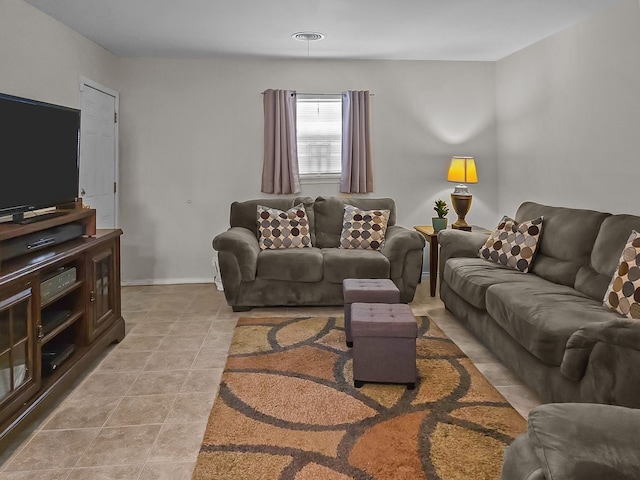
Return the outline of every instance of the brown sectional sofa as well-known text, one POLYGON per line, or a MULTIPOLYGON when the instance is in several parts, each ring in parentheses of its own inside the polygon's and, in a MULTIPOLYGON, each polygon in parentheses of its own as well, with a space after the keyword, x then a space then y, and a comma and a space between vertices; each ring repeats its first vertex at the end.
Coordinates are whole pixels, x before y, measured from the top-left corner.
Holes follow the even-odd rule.
POLYGON ((409 303, 413 298, 420 278, 425 240, 419 233, 396 224, 396 203, 390 198, 376 198, 310 197, 259 199, 232 203, 230 215, 230 228, 213 239, 213 248, 218 251, 223 286, 227 303, 237 312, 260 306, 313 305, 343 305, 342 281, 346 278, 390 278, 400 290, 400 301, 409 303), (260 250, 257 235, 257 206, 261 205, 282 210, 287 210, 301 203, 305 206, 311 229, 312 248, 260 250), (377 209, 391 210, 385 241, 381 251, 338 248, 343 221, 344 207, 347 203, 366 210, 377 209))
POLYGON ((640 408, 640 321, 627 318, 603 306, 604 295, 619 262, 620 255, 632 230, 640 231, 640 217, 629 215, 615 215, 595 211, 548 206, 526 201, 519 208, 514 219, 520 222, 544 216, 539 248, 530 273, 524 273, 478 258, 478 251, 487 239, 487 234, 446 230, 439 233, 441 282, 440 295, 446 307, 502 361, 547 402, 584 402, 607 403, 640 408))

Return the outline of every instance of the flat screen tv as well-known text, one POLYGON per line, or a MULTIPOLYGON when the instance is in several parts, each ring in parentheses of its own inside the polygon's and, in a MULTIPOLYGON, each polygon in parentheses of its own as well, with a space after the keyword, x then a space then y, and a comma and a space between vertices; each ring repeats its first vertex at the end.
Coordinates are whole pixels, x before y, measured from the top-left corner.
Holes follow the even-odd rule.
POLYGON ((28 223, 33 220, 25 219, 23 213, 74 202, 78 195, 79 173, 79 150, 80 110, 0 93, 0 217, 13 214, 13 220, 18 223, 28 223))

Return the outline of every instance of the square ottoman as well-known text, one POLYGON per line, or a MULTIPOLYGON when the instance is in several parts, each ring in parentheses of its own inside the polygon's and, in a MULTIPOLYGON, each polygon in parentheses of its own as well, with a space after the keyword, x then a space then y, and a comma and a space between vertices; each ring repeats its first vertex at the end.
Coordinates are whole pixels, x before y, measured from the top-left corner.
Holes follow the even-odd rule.
POLYGON ((366 382, 391 383, 405 383, 409 389, 414 389, 417 378, 416 353, 417 323, 409 305, 403 304, 353 303, 351 314, 351 325, 353 340, 353 369, 354 387, 359 388, 366 382))
POLYGON ((344 314, 346 341, 347 346, 352 347, 353 345, 351 326, 351 307, 353 303, 383 303, 392 304, 399 303, 400 294, 399 290, 392 280, 388 279, 344 279, 343 284, 344 308, 344 314))

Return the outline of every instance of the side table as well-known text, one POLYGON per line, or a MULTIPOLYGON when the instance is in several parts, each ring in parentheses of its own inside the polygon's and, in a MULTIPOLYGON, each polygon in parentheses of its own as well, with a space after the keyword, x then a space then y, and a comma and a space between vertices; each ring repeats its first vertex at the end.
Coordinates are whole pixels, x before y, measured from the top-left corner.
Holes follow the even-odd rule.
MULTIPOLYGON (((430 289, 430 293, 431 297, 435 297, 438 271, 439 247, 437 235, 432 226, 414 226, 413 228, 424 236, 425 240, 430 244, 429 265, 430 289)), ((490 230, 473 225, 471 228, 472 231, 490 233, 490 230)))
POLYGON ((430 246, 429 263, 430 291, 431 297, 435 297, 436 289, 438 264, 439 248, 437 234, 432 226, 414 226, 414 229, 424 236, 425 239, 430 246))

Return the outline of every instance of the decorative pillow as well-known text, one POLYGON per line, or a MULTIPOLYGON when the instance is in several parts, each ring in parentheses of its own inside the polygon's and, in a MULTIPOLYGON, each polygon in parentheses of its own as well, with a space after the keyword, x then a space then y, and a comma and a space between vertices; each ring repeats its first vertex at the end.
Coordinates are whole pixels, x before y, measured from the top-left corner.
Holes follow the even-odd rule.
POLYGON ((311 247, 311 241, 308 218, 302 203, 286 211, 259 205, 257 206, 259 245, 262 250, 269 249, 302 248, 307 247, 311 247))
POLYGON ((530 270, 538 244, 542 227, 543 217, 519 223, 505 215, 497 227, 492 232, 485 244, 479 249, 479 257, 526 273, 530 270))
POLYGON ((614 274, 611 282, 604 297, 604 306, 630 318, 640 319, 640 235, 637 231, 632 231, 622 252, 618 267, 614 274))
POLYGON ((343 227, 341 235, 339 248, 348 249, 361 249, 378 250, 382 248, 384 242, 387 225, 390 214, 390 210, 361 210, 351 205, 345 205, 343 221, 343 227))

